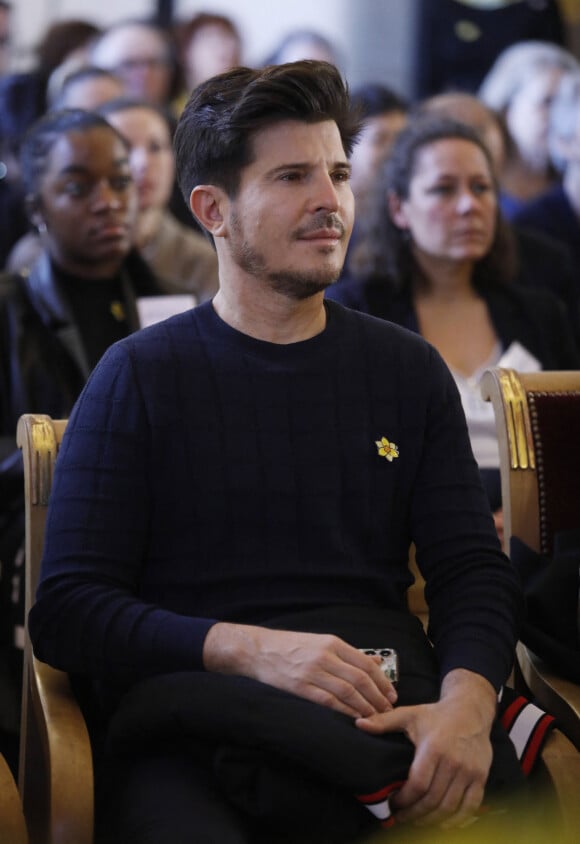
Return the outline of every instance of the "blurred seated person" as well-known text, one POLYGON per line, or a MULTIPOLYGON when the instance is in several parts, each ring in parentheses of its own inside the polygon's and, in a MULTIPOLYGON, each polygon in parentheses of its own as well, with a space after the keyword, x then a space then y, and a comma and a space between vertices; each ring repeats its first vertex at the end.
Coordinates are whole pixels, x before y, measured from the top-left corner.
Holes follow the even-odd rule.
MULTIPOLYGON (((554 234, 547 234, 533 227, 520 223, 517 213, 510 222, 506 223, 514 238, 517 258, 517 269, 515 280, 527 286, 547 288, 560 297, 570 311, 576 336, 580 340, 580 283, 573 259, 572 249, 554 234)), ((470 125, 480 133, 490 152, 495 168, 496 175, 502 172, 503 163, 509 154, 510 139, 500 116, 474 95, 461 92, 447 92, 425 99, 415 108, 414 113, 443 115, 470 125)), ((499 199, 501 208, 501 189, 499 199)))
MULTIPOLYGON (((22 146, 22 171, 27 204, 35 226, 41 231, 42 252, 27 274, 0 274, 0 556, 2 561, 0 593, 7 601, 0 608, 6 642, 0 642, 11 654, 16 640, 13 629, 24 624, 20 577, 23 569, 18 564, 24 535, 21 460, 15 441, 17 418, 24 412, 44 412, 60 418, 68 416, 90 372, 109 345, 140 327, 138 312, 139 297, 158 297, 159 288, 148 266, 131 247, 137 212, 137 197, 129 165, 129 149, 126 141, 102 116, 79 110, 49 113, 31 126, 22 146)), ((2 697, 19 699, 21 683, 17 675, 11 688, 2 688, 2 697)), ((15 654, 11 664, 21 665, 21 654, 15 654)))
POLYGON ((578 62, 570 52, 556 44, 539 41, 525 41, 510 46, 500 54, 486 75, 479 89, 479 96, 486 105, 499 113, 504 121, 512 141, 505 161, 499 176, 502 193, 501 208, 509 220, 521 205, 544 191, 558 180, 558 175, 551 163, 548 147, 548 124, 550 104, 563 73, 578 68, 578 62))
POLYGON ((575 264, 577 289, 580 295, 580 69, 574 73, 563 75, 551 106, 548 138, 552 162, 561 175, 561 181, 520 208, 513 219, 518 223, 557 238, 571 250, 575 264))
MULTIPOLYGON (((0 145, 6 150, 6 182, 10 182, 10 191, 4 191, 2 183, 2 202, 10 203, 11 213, 7 210, 2 219, 7 220, 1 231, 2 244, 0 253, 1 257, 1 267, 10 271, 20 272, 30 268, 37 258, 43 247, 37 230, 31 226, 24 202, 24 190, 20 178, 19 150, 25 126, 17 124, 10 132, 15 138, 8 137, 6 144, 0 145)), ((57 78, 52 76, 47 93, 48 107, 52 110, 71 108, 93 109, 108 99, 121 96, 124 88, 119 79, 110 72, 94 66, 83 66, 57 82, 57 78)), ((0 89, 0 112, 2 108, 3 96, 9 93, 0 89)))
POLYGON ((362 121, 362 128, 351 154, 351 186, 356 202, 357 216, 364 211, 364 204, 369 191, 374 187, 394 141, 397 135, 406 124, 409 105, 406 100, 386 85, 376 82, 371 82, 354 89, 351 93, 351 102, 362 121))
POLYGON ((499 179, 510 151, 511 138, 503 120, 499 113, 486 105, 479 96, 461 91, 447 91, 422 100, 413 108, 413 114, 432 114, 446 116, 471 126, 480 133, 492 158, 497 179, 499 179))
POLYGON ((48 86, 51 75, 69 56, 82 54, 91 40, 100 30, 94 23, 80 19, 66 19, 50 25, 43 34, 34 51, 34 63, 32 69, 26 72, 15 72, 0 77, 0 159, 6 167, 5 177, 9 181, 2 187, 3 203, 9 203, 11 209, 10 216, 2 216, 2 225, 5 229, 2 235, 2 252, 0 256, 0 267, 5 268, 9 250, 17 240, 29 230, 28 219, 22 200, 23 194, 19 163, 20 146, 27 130, 47 109, 48 86))
POLYGON ((48 80, 53 72, 70 60, 80 63, 86 62, 91 51, 93 42, 102 34, 102 28, 91 20, 72 18, 66 18, 52 24, 47 28, 36 49, 37 65, 42 69, 48 80))
POLYGON ((34 50, 35 60, 32 69, 26 72, 11 73, 0 80, 0 112, 2 116, 2 123, 6 118, 13 125, 19 124, 19 141, 31 124, 46 112, 48 105, 48 87, 51 74, 72 56, 78 61, 87 54, 91 42, 100 32, 99 27, 89 21, 78 19, 66 19, 56 22, 47 28, 34 50))
POLYGON ((486 73, 499 54, 514 43, 539 39, 564 45, 567 35, 561 8, 562 0, 436 0, 417 0, 418 41, 415 56, 416 93, 419 98, 431 96, 453 89, 476 93, 486 73))
POLYGON ((384 169, 384 179, 378 192, 375 210, 366 220, 367 236, 361 238, 350 262, 353 272, 359 271, 356 280, 332 287, 326 295, 355 308, 399 324, 421 334, 439 351, 455 378, 465 412, 475 457, 481 470, 500 535, 502 525, 498 451, 492 407, 480 398, 479 378, 489 366, 504 366, 526 371, 579 368, 580 358, 564 306, 550 291, 526 289, 513 283, 514 268, 509 237, 499 217, 496 179, 490 153, 477 132, 465 124, 442 117, 427 115, 413 118, 397 138, 384 169))
POLYGON ((180 86, 180 69, 175 57, 175 50, 172 39, 165 30, 153 23, 145 20, 124 20, 107 28, 93 44, 89 59, 90 63, 111 71, 122 80, 126 95, 147 100, 156 105, 169 107, 180 86))
POLYGON ((158 281, 132 247, 137 219, 137 195, 130 167, 130 151, 126 139, 100 115, 78 109, 49 112, 32 126, 22 148, 22 170, 29 214, 40 234, 42 245, 41 255, 25 275, 3 274, 1 306, 5 329, 1 334, 2 374, 12 373, 0 391, 2 431, 12 442, 19 414, 39 409, 56 416, 67 415, 88 374, 110 344, 139 327, 136 302, 139 295, 159 295, 158 281))
POLYGON ((66 108, 82 108, 86 110, 93 110, 109 100, 115 99, 124 95, 124 85, 121 79, 111 71, 92 65, 85 64, 64 76, 57 87, 56 83, 49 91, 49 109, 56 110, 66 108))
POLYGON ((155 274, 161 287, 168 293, 191 293, 199 303, 211 298, 218 289, 217 256, 206 236, 179 222, 168 207, 175 178, 175 163, 172 142, 172 128, 169 116, 166 112, 143 101, 123 98, 106 103, 98 110, 126 139, 130 146, 130 168, 138 191, 139 209, 134 244, 155 274))
POLYGON ((343 63, 338 47, 328 38, 316 30, 301 28, 290 31, 284 35, 278 44, 266 58, 263 63, 265 66, 270 65, 287 63, 305 59, 310 60, 325 61, 333 64, 340 69, 343 63))
MULTIPOLYGON (((138 212, 133 234, 133 245, 151 269, 161 290, 167 294, 190 294, 197 303, 211 297, 218 288, 217 260, 213 248, 204 236, 179 222, 170 211, 168 205, 174 185, 175 172, 170 116, 162 109, 154 106, 146 101, 123 97, 104 103, 98 111, 124 136, 130 148, 129 162, 138 197, 138 212)), ((15 245, 8 258, 8 268, 15 271, 27 271, 43 248, 41 236, 37 232, 28 234, 15 245)))
POLYGON ((227 16, 210 12, 199 12, 189 19, 178 23, 175 28, 175 39, 184 78, 185 90, 180 97, 177 111, 181 111, 191 91, 203 81, 237 66, 242 63, 242 40, 240 32, 233 20, 227 16))
POLYGON ((362 127, 354 145, 350 159, 351 167, 351 186, 355 200, 356 209, 355 222, 342 273, 348 276, 350 255, 358 239, 361 222, 366 214, 369 197, 373 197, 377 182, 381 177, 382 168, 396 136, 407 122, 408 103, 392 89, 381 83, 371 82, 354 89, 351 95, 352 106, 361 119, 362 127))

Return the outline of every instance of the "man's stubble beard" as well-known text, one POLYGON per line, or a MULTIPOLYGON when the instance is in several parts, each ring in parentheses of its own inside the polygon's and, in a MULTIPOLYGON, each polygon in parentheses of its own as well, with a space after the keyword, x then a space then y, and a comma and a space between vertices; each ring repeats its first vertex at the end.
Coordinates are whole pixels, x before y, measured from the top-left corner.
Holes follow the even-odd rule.
MULTIPOLYGON (((298 301, 307 299, 323 291, 334 283, 339 277, 342 267, 335 269, 330 268, 307 272, 295 270, 269 270, 264 256, 252 247, 245 238, 238 215, 232 214, 232 229, 235 234, 231 241, 232 255, 233 260, 243 271, 252 276, 267 281, 273 291, 298 301)), ((329 255, 334 247, 328 247, 329 255)))

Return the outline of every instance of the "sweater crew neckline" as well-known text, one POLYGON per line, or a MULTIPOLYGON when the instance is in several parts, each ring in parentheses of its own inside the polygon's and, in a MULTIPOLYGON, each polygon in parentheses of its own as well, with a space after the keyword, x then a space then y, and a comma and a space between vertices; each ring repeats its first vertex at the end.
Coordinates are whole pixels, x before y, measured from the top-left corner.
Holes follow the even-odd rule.
POLYGON ((256 338, 242 332, 225 322, 217 313, 210 300, 196 307, 193 312, 204 332, 212 333, 214 340, 236 346, 246 353, 261 357, 266 356, 272 359, 278 359, 301 358, 315 354, 320 350, 327 347, 328 342, 337 337, 339 332, 336 319, 337 313, 332 303, 324 302, 324 306, 326 314, 326 325, 322 331, 310 338, 292 343, 277 343, 256 338))

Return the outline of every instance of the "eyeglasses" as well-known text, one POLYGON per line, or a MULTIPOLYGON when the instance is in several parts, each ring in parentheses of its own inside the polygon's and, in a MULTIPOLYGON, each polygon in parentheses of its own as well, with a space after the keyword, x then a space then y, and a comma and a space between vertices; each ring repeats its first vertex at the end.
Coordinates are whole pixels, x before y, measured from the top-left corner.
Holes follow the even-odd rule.
POLYGON ((161 69, 167 69, 170 65, 170 60, 166 57, 142 57, 138 58, 128 59, 121 62, 116 66, 115 71, 119 74, 126 74, 143 69, 150 69, 154 70, 161 69))

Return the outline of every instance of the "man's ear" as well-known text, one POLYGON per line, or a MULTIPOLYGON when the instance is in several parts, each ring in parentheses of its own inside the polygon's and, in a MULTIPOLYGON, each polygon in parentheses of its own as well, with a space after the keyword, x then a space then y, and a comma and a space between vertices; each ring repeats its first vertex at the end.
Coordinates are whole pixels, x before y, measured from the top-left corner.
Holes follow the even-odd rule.
POLYGON ((223 189, 213 185, 199 185, 194 188, 190 196, 190 207, 193 214, 203 227, 215 237, 223 237, 226 229, 225 215, 228 199, 223 189))
POLYGON ((389 191, 387 198, 387 204, 389 215, 393 223, 400 229, 408 229, 409 225, 407 216, 404 210, 404 203, 399 196, 392 191, 389 191))

